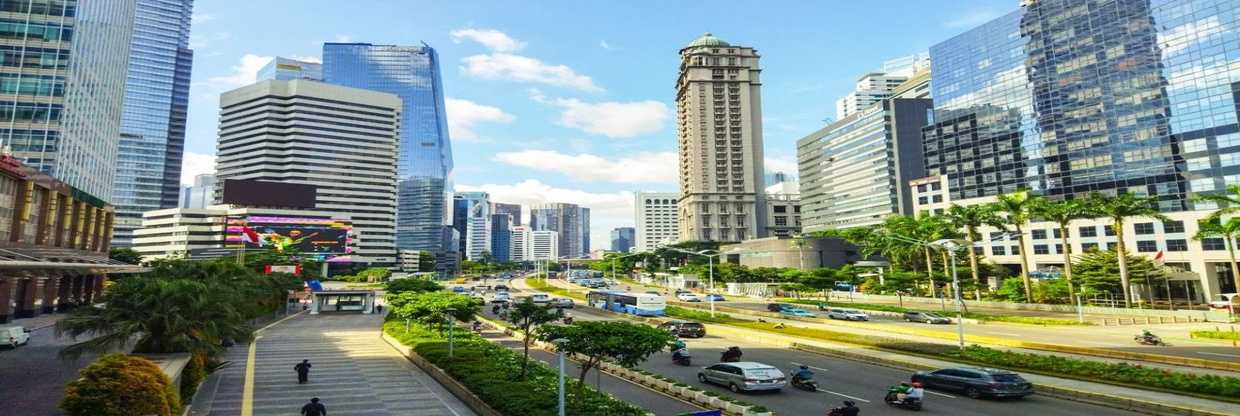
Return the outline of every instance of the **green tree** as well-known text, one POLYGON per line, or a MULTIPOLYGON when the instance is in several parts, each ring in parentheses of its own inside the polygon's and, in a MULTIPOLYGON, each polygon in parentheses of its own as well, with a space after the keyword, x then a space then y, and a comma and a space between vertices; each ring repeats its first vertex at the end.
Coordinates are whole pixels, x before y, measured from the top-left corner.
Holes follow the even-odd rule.
POLYGON ((555 321, 560 317, 556 314, 551 312, 547 307, 533 303, 530 298, 526 298, 521 302, 516 304, 511 309, 509 318, 516 326, 525 335, 522 339, 523 347, 523 359, 519 379, 525 379, 528 372, 529 352, 529 346, 534 337, 534 329, 544 324, 555 321))
POLYGON ((357 276, 369 283, 380 282, 384 282, 388 280, 392 274, 390 270, 380 267, 370 267, 372 268, 367 268, 358 273, 357 276))
POLYGON ((125 247, 114 247, 109 250, 109 258, 112 260, 118 261, 129 264, 141 264, 141 256, 138 252, 131 248, 125 247))
POLYGON ((1093 192, 1085 203, 1092 216, 1105 217, 1112 222, 1111 227, 1117 237, 1116 250, 1120 281, 1123 291, 1124 307, 1131 307, 1130 276, 1126 246, 1124 236, 1124 226, 1126 219, 1134 217, 1147 217, 1165 221, 1169 219, 1158 211, 1155 205, 1157 198, 1153 197, 1141 197, 1128 193, 1124 193, 1113 197, 1093 192))
POLYGON ((1026 249, 1024 228, 1028 223, 1031 217, 1030 208, 1035 202, 1025 190, 1015 193, 999 195, 992 206, 994 210, 1005 215, 1007 223, 1013 226, 1018 235, 1021 272, 1021 277, 1026 297, 1025 302, 1032 302, 1032 284, 1029 275, 1029 269, 1028 254, 1026 249))
POLYGON ((643 362, 652 354, 670 346, 676 338, 666 331, 654 327, 620 321, 582 321, 569 325, 545 325, 539 328, 537 336, 541 340, 548 342, 563 341, 557 344, 562 351, 584 357, 578 379, 577 396, 581 396, 586 375, 604 359, 614 362, 626 368, 632 368, 643 362))
POLYGON ((406 292, 414 292, 418 293, 427 292, 436 292, 444 289, 444 287, 436 282, 429 279, 417 277, 410 277, 408 278, 389 280, 385 286, 385 295, 390 296, 406 292))
POLYGON ((1223 222, 1222 217, 1226 215, 1233 215, 1240 212, 1240 185, 1229 185, 1225 194, 1199 194, 1194 197, 1195 201, 1214 203, 1219 207, 1206 219, 1221 226, 1217 227, 1211 226, 1211 236, 1225 238, 1229 252, 1232 275, 1236 288, 1240 289, 1240 268, 1238 268, 1234 253, 1234 239, 1237 235, 1233 234, 1229 236, 1223 234, 1224 229, 1228 228, 1228 223, 1236 219, 1223 222))
POLYGON ((1068 298, 1072 299, 1074 295, 1072 263, 1071 258, 1071 245, 1069 241, 1070 224, 1075 220, 1091 218, 1092 214, 1084 202, 1080 200, 1074 200, 1054 201, 1049 199, 1039 198, 1030 207, 1031 215, 1041 220, 1055 223, 1059 229, 1063 258, 1064 256, 1064 273, 1066 280, 1068 298))
POLYGON ((119 353, 111 353, 103 356, 81 371, 79 378, 68 383, 64 397, 58 406, 70 416, 113 416, 146 415, 169 416, 179 414, 180 406, 175 388, 159 366, 149 360, 119 353))
POLYGON ((977 254, 973 249, 981 238, 979 228, 987 225, 1004 230, 1003 220, 997 215, 993 206, 985 204, 963 206, 952 204, 946 212, 947 220, 958 229, 963 229, 965 239, 969 242, 967 251, 972 279, 978 286, 982 285, 977 254))
POLYGON ((419 251, 418 256, 418 272, 434 272, 436 269, 436 260, 433 253, 426 251, 419 251))
POLYGON ((1230 266, 1232 271, 1233 279, 1235 279, 1236 287, 1240 289, 1240 267, 1238 267, 1235 252, 1235 242, 1237 237, 1240 237, 1240 217, 1234 217, 1224 222, 1219 218, 1209 218, 1199 221, 1198 232, 1192 237, 1196 240, 1201 240, 1204 238, 1219 238, 1223 239, 1229 255, 1230 266))
MULTIPOLYGON (((1106 292, 1112 294, 1131 291, 1122 283, 1117 252, 1110 250, 1091 250, 1076 257, 1074 267, 1078 284, 1083 296, 1091 296, 1101 292, 1106 292)), ((1127 270, 1135 275, 1149 278, 1153 280, 1161 280, 1165 278, 1161 269, 1154 266, 1152 261, 1142 256, 1126 256, 1127 270)))
POLYGON ((441 336, 453 320, 470 322, 478 312, 481 304, 476 300, 468 296, 444 292, 427 292, 423 293, 403 292, 387 299, 392 311, 397 318, 416 321, 427 327, 437 328, 441 336))

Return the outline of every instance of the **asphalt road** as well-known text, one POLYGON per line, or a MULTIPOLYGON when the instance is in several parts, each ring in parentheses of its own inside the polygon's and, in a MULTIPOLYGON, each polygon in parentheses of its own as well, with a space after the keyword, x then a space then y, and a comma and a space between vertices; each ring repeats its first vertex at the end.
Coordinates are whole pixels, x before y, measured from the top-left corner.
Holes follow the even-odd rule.
POLYGON ((20 409, 20 415, 37 416, 52 416, 64 414, 56 407, 63 397, 65 384, 78 377, 78 371, 92 362, 98 356, 94 354, 85 354, 77 360, 63 360, 57 357, 59 350, 64 346, 75 343, 72 339, 65 337, 56 337, 52 326, 33 331, 29 343, 16 349, 0 349, 0 414, 20 409))
MULTIPOLYGON (((672 364, 668 351, 653 355, 641 367, 685 383, 768 407, 779 414, 794 415, 818 415, 846 400, 855 400, 864 415, 903 415, 909 411, 888 407, 882 400, 887 387, 909 379, 912 372, 793 350, 776 348, 760 344, 709 335, 701 339, 686 340, 694 360, 694 366, 687 367, 672 364), (789 387, 779 392, 761 392, 733 394, 726 387, 700 383, 696 378, 700 368, 718 362, 719 355, 727 346, 740 346, 744 352, 744 361, 757 361, 777 367, 785 371, 801 364, 810 366, 820 384, 819 392, 808 392, 789 387)), ((1093 416, 1133 415, 1137 413, 1034 395, 1020 400, 971 399, 955 393, 927 391, 923 414, 987 416, 1005 414, 1064 416, 1088 415, 1093 416)), ((593 311, 579 305, 572 314, 577 319, 616 319, 593 311)))

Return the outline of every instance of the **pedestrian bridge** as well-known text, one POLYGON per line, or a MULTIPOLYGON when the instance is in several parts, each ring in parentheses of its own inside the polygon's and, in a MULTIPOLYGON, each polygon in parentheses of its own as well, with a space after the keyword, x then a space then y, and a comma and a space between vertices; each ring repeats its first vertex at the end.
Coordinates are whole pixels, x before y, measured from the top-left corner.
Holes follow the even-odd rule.
POLYGON ((374 291, 368 290, 325 290, 311 292, 310 303, 310 315, 316 315, 321 313, 346 312, 359 312, 363 314, 370 314, 374 312, 376 296, 374 291))

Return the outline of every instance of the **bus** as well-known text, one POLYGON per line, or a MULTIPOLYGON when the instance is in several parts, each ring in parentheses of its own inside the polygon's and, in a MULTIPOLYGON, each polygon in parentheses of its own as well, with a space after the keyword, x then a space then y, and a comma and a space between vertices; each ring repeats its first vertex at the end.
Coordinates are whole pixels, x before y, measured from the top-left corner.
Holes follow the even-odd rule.
POLYGON ((590 291, 587 296, 587 303, 591 306, 616 312, 632 314, 638 316, 663 316, 666 305, 665 299, 660 295, 644 293, 628 293, 616 291, 590 291))

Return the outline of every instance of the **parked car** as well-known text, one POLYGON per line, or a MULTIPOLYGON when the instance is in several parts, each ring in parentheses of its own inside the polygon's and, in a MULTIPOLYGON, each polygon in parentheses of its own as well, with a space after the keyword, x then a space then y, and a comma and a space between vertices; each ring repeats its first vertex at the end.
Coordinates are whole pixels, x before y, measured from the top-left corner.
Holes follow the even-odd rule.
POLYGON ((918 322, 932 324, 951 324, 951 319, 932 312, 906 312, 904 315, 904 319, 909 322, 918 322))
POLYGON ((828 318, 834 319, 856 321, 868 321, 868 315, 858 310, 846 309, 838 309, 832 308, 827 314, 828 318))
POLYGON ((21 326, 4 326, 0 328, 0 346, 11 348, 15 348, 20 345, 26 345, 29 341, 31 331, 21 326))
POLYGON ((550 301, 550 306, 554 308, 566 309, 572 309, 575 305, 573 299, 567 298, 555 298, 550 301))
POLYGON ((703 338, 706 334, 706 330, 704 325, 700 323, 694 322, 676 320, 674 321, 664 322, 657 327, 663 329, 679 337, 703 338))
POLYGON ((695 295, 694 293, 678 293, 676 296, 678 300, 686 302, 699 302, 702 300, 695 295))
POLYGON ((817 316, 812 313, 803 309, 792 307, 782 309, 779 314, 786 316, 797 317, 812 318, 817 316))
POLYGON ((721 295, 717 294, 709 294, 705 295, 704 300, 709 301, 716 301, 714 302, 726 301, 726 298, 721 295))
POLYGON ((1033 394, 1033 385, 1018 374, 1006 370, 966 367, 958 367, 938 370, 931 372, 919 371, 912 376, 911 380, 915 382, 921 382, 928 388, 961 392, 972 398, 991 397, 1014 397, 1021 398, 1033 394))
POLYGON ((769 303, 767 306, 767 310, 771 312, 781 312, 785 309, 792 308, 792 306, 787 304, 775 303, 769 303))
POLYGON ((777 368, 766 364, 755 362, 733 362, 731 363, 721 363, 705 367, 698 373, 699 382, 712 383, 728 387, 733 392, 763 390, 773 390, 777 391, 783 388, 787 382, 783 373, 777 368))

